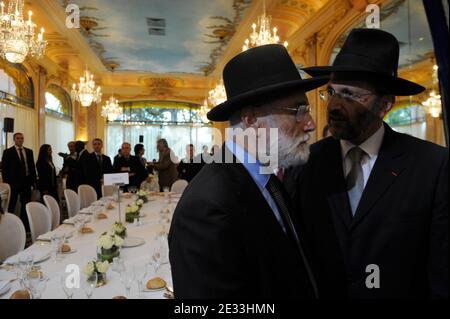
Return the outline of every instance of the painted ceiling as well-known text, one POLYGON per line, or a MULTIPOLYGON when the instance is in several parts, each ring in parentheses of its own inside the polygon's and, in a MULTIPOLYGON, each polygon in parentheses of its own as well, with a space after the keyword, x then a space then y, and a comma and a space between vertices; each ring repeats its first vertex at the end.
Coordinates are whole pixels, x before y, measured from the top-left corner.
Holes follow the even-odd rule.
POLYGON ((236 27, 252 0, 77 0, 76 4, 80 6, 82 27, 80 31, 106 66, 115 64, 117 70, 142 71, 157 73, 188 73, 209 74, 234 33, 236 27))

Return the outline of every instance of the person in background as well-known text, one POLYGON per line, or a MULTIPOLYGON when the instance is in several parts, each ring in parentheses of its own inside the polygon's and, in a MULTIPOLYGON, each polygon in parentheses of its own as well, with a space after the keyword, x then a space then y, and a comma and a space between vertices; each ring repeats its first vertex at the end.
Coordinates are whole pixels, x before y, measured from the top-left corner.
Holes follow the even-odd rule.
POLYGON ((195 152, 194 144, 188 144, 186 147, 186 157, 182 159, 177 167, 178 174, 178 178, 185 180, 189 182, 193 179, 202 168, 203 164, 201 156, 194 156, 195 152))
POLYGON ((85 142, 81 141, 76 141, 75 144, 75 148, 77 153, 77 157, 75 167, 75 182, 76 180, 75 186, 75 190, 77 193, 79 185, 87 184, 87 174, 88 174, 86 170, 87 164, 86 166, 85 162, 89 155, 89 153, 85 148, 85 142))
POLYGON ((60 177, 66 177, 66 189, 70 189, 76 191, 77 191, 76 178, 75 174, 76 168, 77 153, 75 146, 76 141, 70 141, 67 145, 69 150, 69 154, 58 153, 58 155, 64 157, 63 167, 60 172, 60 177))
POLYGON ((147 160, 144 156, 145 152, 145 149, 143 144, 136 144, 134 147, 134 151, 135 155, 139 160, 149 174, 153 173, 153 170, 149 167, 148 166, 147 160))
POLYGON ((141 189, 143 189, 147 191, 159 192, 160 189, 158 181, 158 176, 153 174, 149 174, 145 181, 141 184, 141 189))
MULTIPOLYGON (((123 142, 121 150, 121 156, 115 158, 113 166, 113 171, 117 173, 125 173, 125 172, 129 174, 129 186, 134 186, 139 188, 141 184, 147 177, 147 172, 141 163, 139 159, 135 156, 131 155, 131 144, 127 142, 123 142)), ((128 187, 123 188, 127 191, 128 187)))
POLYGON ((48 195, 52 196, 58 203, 59 200, 56 169, 52 159, 52 147, 48 144, 43 144, 40 148, 36 165, 38 176, 38 188, 41 194, 41 200, 43 203, 43 196, 48 195))
POLYGON ((87 173, 87 184, 93 187, 96 191, 98 198, 102 198, 102 183, 104 174, 112 173, 113 169, 110 157, 107 156, 102 153, 103 146, 103 142, 100 138, 95 138, 92 142, 92 146, 94 151, 88 155, 84 164, 85 166, 84 171, 88 172, 87 173))
POLYGON ((159 161, 157 162, 150 163, 150 167, 151 167, 158 172, 159 179, 160 191, 163 191, 165 187, 170 187, 176 180, 178 176, 178 172, 176 167, 176 163, 174 163, 175 157, 172 151, 168 145, 167 140, 163 139, 159 139, 157 142, 157 149, 159 153, 159 161))
POLYGON ((116 159, 116 158, 120 158, 122 155, 122 149, 120 149, 122 148, 118 149, 117 153, 114 157, 113 161, 117 160, 116 159))
POLYGON ((37 179, 33 151, 23 146, 24 142, 24 135, 21 133, 16 133, 13 135, 14 145, 3 152, 2 161, 2 172, 3 182, 8 183, 11 188, 11 195, 8 211, 14 214, 17 201, 20 197, 21 206, 20 217, 27 231, 29 230, 29 224, 25 208, 26 204, 30 201, 32 188, 36 189, 36 183, 37 179))
POLYGON ((211 151, 210 156, 213 157, 215 157, 213 156, 219 152, 217 151, 221 148, 217 145, 214 145, 211 147, 211 151))

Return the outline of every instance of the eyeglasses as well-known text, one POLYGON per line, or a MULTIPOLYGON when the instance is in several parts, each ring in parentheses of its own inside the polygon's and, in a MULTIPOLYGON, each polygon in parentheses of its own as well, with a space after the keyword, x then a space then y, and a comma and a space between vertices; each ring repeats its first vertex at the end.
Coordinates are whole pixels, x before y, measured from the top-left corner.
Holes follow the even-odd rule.
POLYGON ((345 99, 358 102, 363 103, 367 100, 367 96, 375 95, 375 93, 369 92, 371 93, 366 93, 362 94, 356 93, 349 91, 337 92, 332 88, 327 88, 329 89, 319 91, 319 95, 322 100, 326 101, 330 100, 333 96, 338 96, 345 99))
POLYGON ((296 119, 299 123, 300 122, 304 119, 305 115, 309 113, 311 111, 311 107, 309 105, 303 104, 301 104, 296 107, 276 107, 279 109, 286 110, 290 111, 295 112, 296 119))

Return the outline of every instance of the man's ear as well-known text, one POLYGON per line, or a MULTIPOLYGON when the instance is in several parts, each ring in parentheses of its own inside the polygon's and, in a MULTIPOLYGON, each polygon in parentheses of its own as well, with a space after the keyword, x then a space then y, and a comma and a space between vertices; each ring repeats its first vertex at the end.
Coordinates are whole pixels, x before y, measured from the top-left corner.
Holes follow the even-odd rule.
POLYGON ((257 118, 254 110, 253 107, 247 107, 241 110, 241 118, 246 128, 251 128, 249 127, 258 128, 258 118, 257 118))
POLYGON ((385 95, 381 98, 380 117, 383 119, 386 115, 393 107, 395 103, 395 96, 391 95, 385 95))

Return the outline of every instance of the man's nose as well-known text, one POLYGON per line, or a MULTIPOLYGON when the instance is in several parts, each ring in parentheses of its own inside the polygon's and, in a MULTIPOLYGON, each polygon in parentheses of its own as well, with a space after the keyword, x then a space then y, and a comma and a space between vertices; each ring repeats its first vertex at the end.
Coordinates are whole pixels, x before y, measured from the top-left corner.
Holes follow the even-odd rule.
POLYGON ((316 125, 310 113, 308 113, 305 118, 304 120, 304 124, 303 129, 305 132, 310 132, 315 130, 316 129, 316 125))

